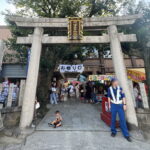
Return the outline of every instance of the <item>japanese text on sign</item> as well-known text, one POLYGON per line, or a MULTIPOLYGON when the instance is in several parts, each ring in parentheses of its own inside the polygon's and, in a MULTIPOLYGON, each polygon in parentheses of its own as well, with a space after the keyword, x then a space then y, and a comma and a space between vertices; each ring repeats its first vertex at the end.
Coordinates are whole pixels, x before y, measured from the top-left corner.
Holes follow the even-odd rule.
POLYGON ((78 17, 71 17, 69 18, 68 19, 69 23, 68 24, 68 38, 71 40, 81 40, 83 36, 83 22, 82 18, 78 17))
POLYGON ((84 71, 84 67, 83 64, 75 65, 65 65, 61 64, 60 66, 59 64, 59 69, 61 73, 68 72, 77 72, 82 73, 84 71))

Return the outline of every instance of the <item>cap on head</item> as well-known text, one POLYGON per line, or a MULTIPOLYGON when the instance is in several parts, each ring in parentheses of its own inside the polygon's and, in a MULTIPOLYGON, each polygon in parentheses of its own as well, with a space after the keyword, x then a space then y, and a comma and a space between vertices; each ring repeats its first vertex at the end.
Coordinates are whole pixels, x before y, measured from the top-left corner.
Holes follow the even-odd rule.
POLYGON ((58 110, 54 112, 56 113, 54 114, 59 114, 61 112, 58 110))
POLYGON ((111 82, 113 83, 114 82, 119 80, 116 78, 112 78, 111 82))

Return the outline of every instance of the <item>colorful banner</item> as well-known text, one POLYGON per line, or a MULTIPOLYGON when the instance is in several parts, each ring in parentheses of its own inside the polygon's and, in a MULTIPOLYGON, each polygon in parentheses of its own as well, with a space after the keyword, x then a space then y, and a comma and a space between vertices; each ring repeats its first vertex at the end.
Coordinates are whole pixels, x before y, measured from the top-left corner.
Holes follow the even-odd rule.
POLYGON ((89 75, 89 81, 100 81, 101 80, 110 81, 116 76, 112 75, 89 75))
POLYGON ((59 69, 61 73, 70 72, 75 72, 82 73, 84 71, 84 67, 83 64, 75 65, 68 65, 64 64, 64 66, 62 63, 60 66, 59 64, 59 69))
POLYGON ((128 78, 135 82, 140 82, 146 80, 146 77, 144 72, 143 71, 142 69, 141 72, 138 68, 138 70, 134 69, 135 70, 130 69, 132 70, 127 70, 127 72, 128 78))
MULTIPOLYGON (((145 80, 146 80, 145 70, 143 69, 131 69, 127 70, 128 79, 130 79, 135 82, 141 82, 145 80)), ((89 81, 98 81, 102 80, 111 81, 113 77, 114 79, 115 75, 89 75, 89 81)))

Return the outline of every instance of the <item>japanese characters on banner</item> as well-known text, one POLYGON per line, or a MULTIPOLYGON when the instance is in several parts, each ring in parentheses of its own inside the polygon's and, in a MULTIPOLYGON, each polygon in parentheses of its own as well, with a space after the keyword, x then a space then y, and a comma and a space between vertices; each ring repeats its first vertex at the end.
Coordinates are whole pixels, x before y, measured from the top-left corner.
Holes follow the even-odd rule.
POLYGON ((68 36, 69 40, 81 40, 83 37, 83 19, 80 17, 69 17, 68 20, 68 36))
POLYGON ((83 64, 74 65, 70 65, 63 64, 59 65, 59 69, 61 73, 70 72, 77 72, 82 73, 84 71, 84 67, 83 64))
POLYGON ((141 82, 145 80, 146 80, 146 76, 145 73, 139 71, 133 70, 128 70, 127 72, 128 78, 134 81, 135 82, 141 82))
POLYGON ((116 76, 112 75, 89 75, 89 81, 100 81, 101 80, 110 81, 116 76))

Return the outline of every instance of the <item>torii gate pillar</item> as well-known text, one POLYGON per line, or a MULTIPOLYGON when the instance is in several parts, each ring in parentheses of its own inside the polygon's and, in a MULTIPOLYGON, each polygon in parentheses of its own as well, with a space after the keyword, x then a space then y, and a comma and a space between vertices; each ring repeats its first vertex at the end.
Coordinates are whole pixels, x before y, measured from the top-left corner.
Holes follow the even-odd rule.
POLYGON ((128 123, 137 127, 138 125, 138 123, 135 110, 134 107, 133 100, 132 102, 132 97, 128 84, 128 82, 126 70, 124 62, 123 55, 120 42, 118 35, 118 33, 116 25, 112 25, 108 27, 108 29, 110 37, 110 41, 112 57, 115 71, 117 77, 120 83, 123 88, 125 95, 126 93, 127 105, 127 110, 126 115, 128 123))
POLYGON ((2 69, 2 65, 4 53, 4 49, 5 45, 3 41, 1 39, 0 42, 0 72, 2 69))
POLYGON ((33 38, 32 42, 31 53, 29 64, 28 73, 27 75, 26 86, 23 101, 21 117, 20 124, 20 128, 24 128, 30 126, 32 122, 33 118, 35 102, 36 92, 37 83, 39 68, 40 58, 41 54, 42 44, 43 28, 37 27, 34 30, 33 38))

